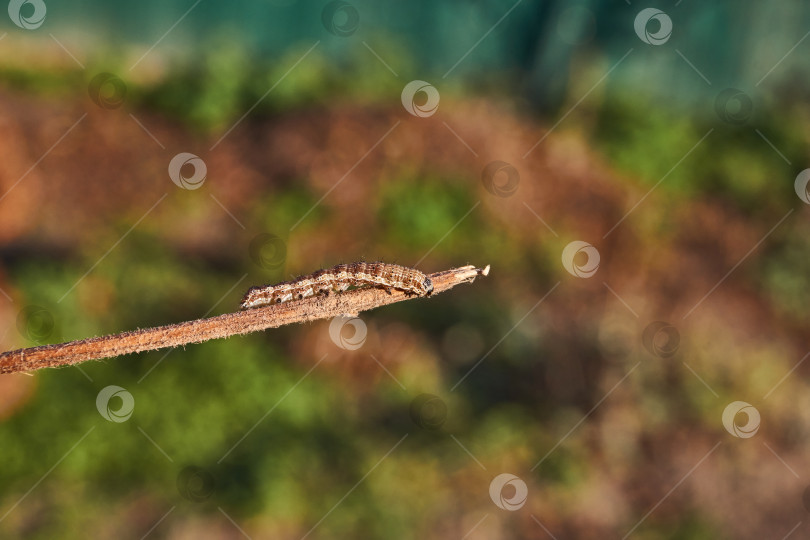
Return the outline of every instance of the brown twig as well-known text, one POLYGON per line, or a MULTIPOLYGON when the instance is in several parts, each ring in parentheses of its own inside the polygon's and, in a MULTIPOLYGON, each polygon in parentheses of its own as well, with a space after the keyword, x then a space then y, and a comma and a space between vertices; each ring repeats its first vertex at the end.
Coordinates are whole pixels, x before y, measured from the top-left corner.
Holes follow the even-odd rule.
MULTIPOLYGON (((125 354, 177 346, 248 333, 290 324, 335 317, 342 314, 357 314, 362 311, 414 298, 404 292, 395 290, 389 292, 375 288, 362 288, 325 296, 316 296, 304 299, 175 324, 74 341, 65 343, 13 350, 0 354, 0 373, 23 372, 75 364, 90 360, 113 357, 125 354)), ((446 291, 459 284, 471 282, 479 275, 488 275, 489 265, 482 270, 471 265, 429 275, 434 285, 433 295, 446 291)))

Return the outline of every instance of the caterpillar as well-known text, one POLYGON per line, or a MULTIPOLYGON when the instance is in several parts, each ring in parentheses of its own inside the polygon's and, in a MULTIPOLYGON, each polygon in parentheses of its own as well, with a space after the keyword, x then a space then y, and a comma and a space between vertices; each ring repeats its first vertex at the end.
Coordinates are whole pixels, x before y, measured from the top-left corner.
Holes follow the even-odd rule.
POLYGON ((348 264, 341 264, 328 269, 319 270, 309 275, 302 276, 293 280, 271 285, 253 287, 248 290, 241 301, 241 309, 247 309, 285 302, 295 299, 302 299, 317 294, 328 294, 332 291, 344 291, 351 286, 360 287, 380 287, 388 290, 394 289, 421 296, 429 296, 433 291, 433 284, 425 274, 415 269, 398 265, 381 262, 359 262, 348 264))

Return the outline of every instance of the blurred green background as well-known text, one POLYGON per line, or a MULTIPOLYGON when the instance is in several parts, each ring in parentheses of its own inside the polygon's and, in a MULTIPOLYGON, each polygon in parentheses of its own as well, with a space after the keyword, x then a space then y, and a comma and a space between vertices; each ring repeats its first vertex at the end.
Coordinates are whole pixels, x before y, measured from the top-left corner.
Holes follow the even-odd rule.
MULTIPOLYGON (((385 260, 432 272, 467 264, 492 265, 491 276, 429 299, 406 302, 360 314, 359 335, 331 320, 41 372, 0 376, 0 535, 4 538, 801 538, 810 531, 808 347, 810 215, 795 181, 810 160, 807 93, 810 8, 805 2, 745 3, 546 1, 332 2, 301 0, 108 3, 11 2, 0 24, 0 333, 5 350, 177 322, 232 311, 248 286, 276 282, 342 262, 385 260), (566 270, 563 249, 577 239, 598 250, 600 265, 588 279, 566 270), (437 110, 425 106, 429 94, 401 95, 410 81, 423 80, 441 96, 437 110), (756 408, 762 421, 740 437, 751 410, 722 421, 736 400, 756 408), (172 169, 172 159, 186 151, 206 164, 172 169), (181 176, 205 175, 196 189, 182 189, 181 176), (493 485, 503 472, 517 476, 517 484, 493 485), (112 385, 111 400, 97 405, 98 394, 112 385)), ((567 268, 586 264, 581 252, 567 268)))

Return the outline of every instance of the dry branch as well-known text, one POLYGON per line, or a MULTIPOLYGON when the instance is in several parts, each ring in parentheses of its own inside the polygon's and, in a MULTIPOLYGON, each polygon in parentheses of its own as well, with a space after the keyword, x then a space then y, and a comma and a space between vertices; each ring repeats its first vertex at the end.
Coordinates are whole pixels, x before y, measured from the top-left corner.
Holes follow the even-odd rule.
MULTIPOLYGON (((75 364, 90 360, 113 357, 125 354, 178 346, 258 331, 290 324, 335 317, 342 314, 356 315, 360 312, 416 297, 397 290, 388 292, 377 288, 360 288, 341 293, 314 297, 175 324, 56 344, 14 350, 0 354, 0 373, 21 372, 75 364)), ((459 284, 471 282, 479 275, 488 275, 489 265, 482 270, 471 265, 429 275, 434 287, 433 295, 446 291, 459 284)))

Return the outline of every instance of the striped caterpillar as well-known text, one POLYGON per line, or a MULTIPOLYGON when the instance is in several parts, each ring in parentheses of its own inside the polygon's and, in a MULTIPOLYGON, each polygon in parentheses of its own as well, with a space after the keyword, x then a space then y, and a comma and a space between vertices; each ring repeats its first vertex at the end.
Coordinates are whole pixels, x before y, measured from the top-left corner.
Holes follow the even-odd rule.
POLYGON ((414 269, 398 265, 380 262, 359 262, 350 264, 341 264, 329 269, 320 270, 308 275, 274 285, 251 287, 241 301, 241 309, 247 309, 305 298, 317 294, 328 294, 332 291, 345 291, 349 286, 362 287, 368 286, 399 290, 420 296, 429 296, 433 291, 433 283, 424 273, 414 269))

